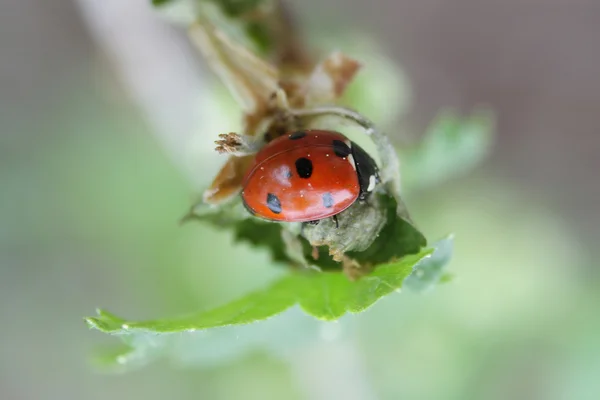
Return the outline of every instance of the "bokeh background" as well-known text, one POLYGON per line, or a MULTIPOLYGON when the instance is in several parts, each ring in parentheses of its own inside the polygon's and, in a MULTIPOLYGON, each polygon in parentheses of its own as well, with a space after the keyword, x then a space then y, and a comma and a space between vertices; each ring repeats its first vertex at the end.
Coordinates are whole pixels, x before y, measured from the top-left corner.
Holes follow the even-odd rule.
POLYGON ((211 399, 600 399, 600 270, 598 266, 600 183, 600 78, 600 3, 595 1, 473 0, 330 0, 294 2, 293 8, 305 33, 326 50, 332 44, 367 55, 386 73, 374 74, 370 115, 384 120, 397 143, 420 135, 443 106, 466 112, 484 102, 497 112, 497 136, 491 157, 473 172, 408 196, 413 217, 432 239, 451 231, 456 233, 456 256, 450 268, 458 278, 430 293, 392 295, 346 324, 323 326, 316 337, 277 353, 238 338, 220 345, 240 347, 240 356, 204 363, 158 362, 126 374, 103 374, 88 363, 92 349, 115 341, 87 329, 82 319, 100 306, 134 319, 173 315, 217 305, 267 283, 274 273, 265 253, 234 243, 229 235, 198 225, 178 226, 177 221, 222 163, 209 145, 217 134, 237 127, 237 113, 222 112, 229 103, 179 28, 164 21, 143 1, 2 0, 0 7, 0 399, 164 399, 169 397, 211 399))

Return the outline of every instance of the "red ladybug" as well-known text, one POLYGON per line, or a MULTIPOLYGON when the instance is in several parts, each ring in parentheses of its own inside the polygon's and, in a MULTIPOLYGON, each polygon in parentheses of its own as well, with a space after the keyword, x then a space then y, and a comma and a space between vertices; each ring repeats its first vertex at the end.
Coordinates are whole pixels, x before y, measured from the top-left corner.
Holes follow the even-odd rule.
POLYGON ((373 159, 359 146, 340 133, 322 130, 305 130, 284 135, 270 142, 259 151, 244 178, 241 196, 245 207, 253 214, 267 220, 295 222, 317 222, 322 219, 335 216, 349 207, 356 201, 365 200, 379 181, 378 169, 373 159))

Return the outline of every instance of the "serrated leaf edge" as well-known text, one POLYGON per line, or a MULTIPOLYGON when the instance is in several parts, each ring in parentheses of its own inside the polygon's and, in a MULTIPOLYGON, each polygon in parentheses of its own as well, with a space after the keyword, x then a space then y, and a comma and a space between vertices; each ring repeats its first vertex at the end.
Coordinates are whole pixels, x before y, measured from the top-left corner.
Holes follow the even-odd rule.
MULTIPOLYGON (((401 287, 402 283, 396 287, 390 286, 389 290, 364 306, 360 307, 348 307, 340 312, 333 312, 328 316, 316 315, 296 293, 290 292, 290 299, 282 298, 282 306, 276 311, 261 318, 257 318, 247 322, 219 323, 209 326, 200 326, 201 324, 190 325, 185 323, 177 324, 177 321, 183 321, 187 320, 200 321, 203 316, 207 316, 227 307, 237 301, 242 301, 245 297, 259 296, 263 293, 267 293, 278 285, 285 286, 288 280, 296 277, 291 274, 280 279, 264 289, 253 292, 224 305, 185 317, 170 320, 138 321, 128 321, 102 309, 97 309, 97 316, 84 318, 84 320, 90 329, 96 329, 102 332, 115 335, 126 334, 131 334, 135 332, 144 332, 156 334, 160 334, 197 331, 219 327, 248 324, 268 319, 277 315, 296 305, 309 315, 321 320, 330 321, 338 319, 347 313, 359 313, 373 306, 378 300, 401 287), (176 327, 162 328, 156 326, 152 327, 148 325, 172 325, 176 327)), ((394 267, 399 263, 406 263, 408 268, 413 270, 413 266, 430 257, 435 249, 427 248, 416 254, 405 256, 397 262, 379 266, 374 273, 360 279, 367 279, 380 278, 379 275, 394 267)), ((308 275, 305 275, 305 284, 310 284, 308 275)), ((321 272, 325 274, 331 274, 335 272, 321 272)), ((410 273, 402 277, 403 281, 410 273)), ((360 284, 360 280, 355 283, 360 284)))

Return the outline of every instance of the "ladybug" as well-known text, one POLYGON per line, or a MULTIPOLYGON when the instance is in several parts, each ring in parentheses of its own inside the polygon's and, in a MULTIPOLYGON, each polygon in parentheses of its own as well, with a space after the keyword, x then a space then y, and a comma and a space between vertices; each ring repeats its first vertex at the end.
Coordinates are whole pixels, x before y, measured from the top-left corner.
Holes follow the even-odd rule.
POLYGON ((325 130, 303 130, 286 134, 271 141, 257 153, 243 180, 242 200, 245 207, 252 214, 267 220, 290 222, 306 222, 315 223, 329 217, 333 217, 337 227, 337 215, 357 201, 365 201, 380 180, 376 163, 362 148, 341 133, 325 130))

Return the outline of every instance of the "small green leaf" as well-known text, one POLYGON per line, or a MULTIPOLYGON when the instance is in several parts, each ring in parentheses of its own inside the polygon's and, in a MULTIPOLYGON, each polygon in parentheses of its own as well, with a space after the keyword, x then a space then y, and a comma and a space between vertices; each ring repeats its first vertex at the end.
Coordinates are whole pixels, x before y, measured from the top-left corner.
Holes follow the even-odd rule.
POLYGON ((106 333, 118 335, 127 346, 97 358, 104 367, 132 367, 139 366, 181 348, 174 342, 182 338, 176 334, 184 332, 188 335, 200 335, 197 339, 202 341, 201 331, 213 328, 248 324, 270 318, 286 310, 295 305, 299 305, 304 312, 321 320, 329 321, 338 319, 346 313, 358 313, 373 305, 381 297, 400 289, 406 277, 410 275, 416 265, 431 257, 433 249, 425 249, 419 253, 407 256, 396 262, 380 266, 371 274, 353 282, 339 272, 326 272, 304 271, 287 274, 265 289, 254 292, 220 307, 179 318, 136 322, 120 318, 103 310, 98 310, 96 317, 91 317, 84 319, 89 327, 106 333))
POLYGON ((401 153, 403 185, 406 190, 417 188, 428 187, 469 171, 477 165, 489 154, 493 141, 494 117, 491 111, 484 109, 476 111, 469 117, 463 119, 449 111, 443 112, 432 123, 421 141, 414 147, 406 149, 401 153))

